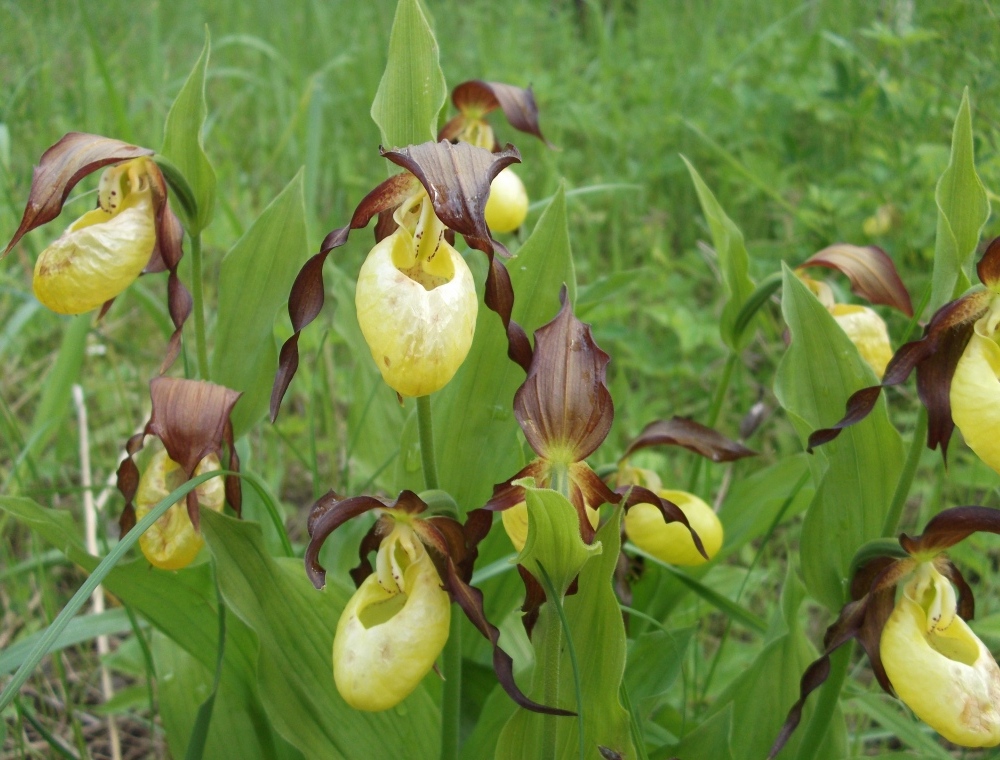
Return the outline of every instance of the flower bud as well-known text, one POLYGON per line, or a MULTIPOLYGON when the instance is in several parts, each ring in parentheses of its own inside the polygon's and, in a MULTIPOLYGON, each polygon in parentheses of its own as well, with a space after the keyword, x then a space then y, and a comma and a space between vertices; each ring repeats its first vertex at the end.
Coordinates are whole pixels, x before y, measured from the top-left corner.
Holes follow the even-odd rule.
POLYGON ((144 172, 148 159, 140 158, 105 170, 100 183, 98 208, 88 212, 72 223, 62 235, 44 250, 37 260, 34 272, 33 289, 38 300, 53 311, 63 314, 78 314, 89 311, 116 297, 139 276, 149 261, 156 243, 156 220, 150 180, 144 172))
POLYGON ((1000 744, 1000 669, 991 654, 956 612, 955 593, 949 582, 929 563, 922 563, 905 588, 881 634, 880 656, 887 675, 899 698, 909 706, 917 716, 951 742, 968 747, 985 747, 1000 744))
POLYGON ((836 304, 828 309, 833 317, 857 348, 861 356, 872 368, 880 380, 883 376, 887 365, 893 354, 885 322, 874 310, 860 305, 836 304))
POLYGON ((951 381, 950 400, 952 417, 967 443, 980 458, 993 469, 1000 472, 1000 437, 997 433, 1000 426, 1000 348, 996 341, 995 325, 991 327, 991 317, 987 316, 977 322, 971 338, 956 367, 951 381))
POLYGON ((402 396, 424 396, 440 389, 449 382, 467 355, 474 335, 478 303, 471 272, 461 255, 443 239, 427 258, 417 257, 420 239, 401 229, 384 239, 371 250, 360 271, 356 291, 356 307, 361 330, 385 382, 402 396))
MULTIPOLYGON (((162 569, 173 570, 183 568, 192 562, 204 544, 204 539, 195 529, 188 514, 185 500, 181 499, 170 507, 139 539, 140 548, 151 564, 162 569)), ((140 480, 135 500, 136 519, 141 519, 166 496, 186 481, 183 471, 179 465, 169 458, 165 450, 155 455, 140 480)), ((223 477, 215 477, 196 487, 199 505, 220 513, 225 499, 223 477)), ((199 463, 195 471, 195 475, 220 469, 219 458, 214 454, 210 454, 199 463)))
MULTIPOLYGON (((667 563, 683 566, 695 566, 707 562, 694 544, 689 529, 680 522, 666 523, 660 510, 652 504, 636 504, 625 514, 625 530, 630 540, 641 549, 667 563)), ((656 492, 658 496, 677 505, 688 519, 691 527, 698 535, 709 557, 714 557, 721 547, 723 540, 723 527, 713 509, 699 498, 687 492, 663 489, 656 492)))
MULTIPOLYGON (((503 527, 515 549, 519 553, 523 550, 528 534, 528 510, 525 502, 521 502, 501 512, 503 527)), ((596 530, 599 520, 599 512, 586 505, 587 517, 592 527, 596 530)))
POLYGON ((367 577, 346 605, 339 620, 333 646, 333 667, 335 683, 340 694, 348 704, 359 710, 376 711, 389 709, 399 703, 413 691, 432 667, 448 638, 451 612, 449 595, 442 589, 440 578, 428 553, 408 525, 397 523, 391 533, 381 542, 376 561, 376 571, 367 577))
POLYGON ((492 232, 511 232, 522 225, 527 215, 529 202, 525 186, 518 176, 509 168, 505 168, 493 179, 485 210, 485 219, 492 232))

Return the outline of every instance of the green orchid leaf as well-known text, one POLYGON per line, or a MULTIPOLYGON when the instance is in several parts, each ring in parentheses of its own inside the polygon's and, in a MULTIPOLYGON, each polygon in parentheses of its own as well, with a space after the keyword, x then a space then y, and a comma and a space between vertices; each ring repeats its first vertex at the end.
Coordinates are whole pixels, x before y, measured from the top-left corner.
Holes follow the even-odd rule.
POLYGON ((933 274, 933 285, 930 305, 932 312, 960 295, 971 285, 968 271, 983 228, 990 215, 990 201, 975 168, 974 146, 969 91, 966 87, 954 125, 949 164, 937 183, 935 194, 938 213, 933 274))
MULTIPOLYGON (((269 730, 266 716, 254 692, 253 684, 223 677, 220 682, 202 756, 220 760, 272 760, 292 760, 303 756, 269 730)), ((195 725, 197 712, 192 709, 193 704, 203 702, 212 692, 214 673, 198 659, 167 636, 158 632, 154 635, 151 648, 156 668, 159 713, 173 758, 185 758, 189 754, 188 743, 195 725)))
MULTIPOLYGON (((789 566, 782 592, 782 603, 774 622, 766 647, 746 669, 719 695, 709 712, 711 717, 731 705, 733 710, 731 751, 733 760, 757 760, 766 757, 791 705, 798 699, 800 676, 818 654, 799 624, 798 614, 804 595, 802 585, 797 579, 793 568, 789 566)), ((845 722, 838 708, 834 714, 823 745, 807 756, 816 760, 833 760, 847 756, 845 722)), ((796 758, 804 732, 796 732, 778 756, 779 760, 796 758)), ((816 702, 806 704, 802 725, 809 725, 816 702)))
POLYGON ((191 189, 196 205, 196 213, 194 217, 187 213, 183 205, 179 203, 175 211, 180 215, 186 229, 191 236, 198 235, 211 222, 215 200, 216 174, 205 152, 203 142, 203 129, 207 114, 207 106, 205 96, 205 84, 211 44, 209 33, 206 27, 205 45, 191 73, 178 94, 167 115, 162 152, 184 177, 191 189))
POLYGON ((447 95, 446 81, 440 67, 438 44, 419 0, 398 0, 390 38, 387 64, 371 109, 371 117, 381 130, 382 144, 387 148, 398 148, 422 143, 436 138, 438 117, 447 95))
POLYGON ((273 727, 307 757, 366 760, 373 757, 437 758, 439 751, 439 713, 425 687, 420 687, 395 710, 373 713, 352 709, 341 699, 332 680, 332 641, 338 618, 348 599, 349 591, 329 583, 323 592, 316 590, 305 576, 300 559, 275 560, 268 554, 260 526, 206 511, 202 514, 202 529, 217 562, 218 582, 228 607, 255 633, 259 644, 257 663, 259 693, 273 727))
POLYGON ((213 381, 244 393, 231 415, 235 438, 239 438, 253 427, 266 413, 277 360, 277 351, 274 334, 274 322, 279 309, 287 299, 293 280, 309 253, 307 239, 303 190, 303 175, 301 171, 264 210, 260 216, 222 260, 219 281, 219 301, 211 375, 213 381))
POLYGON ((721 274, 726 297, 720 324, 721 337, 726 344, 735 350, 745 347, 753 337, 753 319, 739 320, 745 304, 755 292, 755 284, 749 276, 749 258, 741 231, 728 216, 694 167, 685 156, 681 156, 687 167, 696 190, 702 209, 710 228, 721 274), (741 329, 737 332, 738 321, 741 329))
POLYGON ((559 595, 564 596, 572 581, 591 558, 601 553, 601 545, 596 541, 589 546, 583 542, 580 533, 580 519, 574 506, 561 494, 553 490, 535 488, 531 485, 515 481, 519 485, 524 485, 528 516, 528 530, 526 542, 516 561, 540 580, 546 573, 559 595))
POLYGON ((711 758, 713 760, 735 760, 730 744, 732 740, 733 706, 730 702, 723 710, 717 712, 685 736, 679 743, 651 756, 651 760, 663 758, 711 758))
MULTIPOLYGON (((579 577, 579 593, 564 598, 563 604, 580 669, 584 734, 583 756, 588 760, 601 760, 600 745, 631 758, 636 756, 631 736, 629 715, 619 701, 619 690, 625 672, 626 640, 623 619, 612 581, 620 550, 621 510, 617 508, 597 533, 596 540, 603 548, 601 554, 584 565, 579 577)), ((495 760, 537 760, 547 756, 563 760, 576 760, 581 756, 577 720, 571 717, 545 716, 519 709, 503 729, 497 745, 495 760), (554 754, 546 755, 546 746, 553 748, 554 754)), ((549 603, 542 606, 532 638, 536 653, 530 698, 542 701, 546 700, 546 674, 559 673, 556 706, 576 710, 574 676, 567 646, 560 646, 558 663, 543 644, 553 632, 562 630, 558 614, 549 603)))
MULTIPOLYGON (((866 542, 881 537, 882 526, 902 468, 902 443, 898 432, 889 421, 884 397, 867 419, 843 432, 837 439, 817 450, 812 464, 817 488, 803 524, 801 540, 802 574, 810 593, 831 610, 838 610, 846 600, 846 586, 854 553, 866 542)), ((804 441, 812 431, 840 419, 848 396, 858 389, 878 383, 872 371, 835 320, 791 270, 784 267, 782 309, 791 333, 791 343, 778 369, 774 391, 804 441)))
MULTIPOLYGON (((524 371, 507 357, 507 339, 499 319, 481 307, 471 351, 451 383, 434 397, 435 442, 441 487, 453 495, 460 506, 466 509, 481 505, 491 496, 493 485, 515 474, 525 464, 518 440, 519 428, 513 414, 513 396, 524 379, 524 371)), ((529 335, 556 316, 560 308, 558 293, 565 282, 571 301, 576 295, 576 281, 568 228, 565 189, 561 186, 526 242, 507 263, 515 294, 513 317, 529 335)), ((401 459, 402 465, 411 460, 415 466, 399 484, 419 491, 422 487, 419 469, 419 445, 415 439, 415 423, 411 446, 417 446, 412 455, 401 459)), ((480 287, 485 276, 482 257, 477 256, 470 262, 480 287)))

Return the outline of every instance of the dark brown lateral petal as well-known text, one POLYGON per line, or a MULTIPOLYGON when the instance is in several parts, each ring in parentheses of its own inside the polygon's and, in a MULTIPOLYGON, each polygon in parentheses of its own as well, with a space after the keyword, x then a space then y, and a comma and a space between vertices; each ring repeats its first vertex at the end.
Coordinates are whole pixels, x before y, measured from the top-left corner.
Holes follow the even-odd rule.
MULTIPOLYGON (((315 502, 312 508, 308 526, 310 539, 304 554, 304 561, 306 574, 317 589, 324 588, 326 571, 319 563, 318 558, 321 548, 332 532, 351 519, 374 509, 392 508, 373 496, 357 496, 341 500, 335 492, 330 491, 315 502)), ((356 570, 360 570, 367 560, 363 555, 363 562, 356 570)), ((407 494, 415 496, 412 492, 404 491, 400 498, 407 494)), ((367 535, 362 544, 363 550, 367 539, 367 535)))
POLYGON ((508 339, 508 357, 528 373, 532 358, 532 349, 526 333, 520 325, 511 319, 514 300, 514 294, 508 271, 492 252, 487 253, 490 266, 485 286, 484 302, 489 308, 500 316, 508 339))
POLYGON ((913 538, 903 533, 899 540, 902 547, 910 554, 921 554, 941 551, 950 547, 976 532, 985 532, 1000 534, 1000 510, 979 506, 962 506, 944 510, 928 522, 923 533, 913 538))
POLYGON ((975 613, 975 601, 973 592, 960 570, 947 558, 942 556, 935 559, 934 566, 958 588, 958 594, 957 614, 967 621, 974 619, 975 613))
POLYGON ((1000 236, 990 242, 983 256, 977 264, 977 274, 981 282, 987 286, 995 286, 1000 283, 1000 236))
POLYGON ((956 362, 953 343, 963 340, 962 330, 970 331, 964 338, 958 357, 970 338, 975 321, 985 313, 992 295, 989 291, 983 290, 968 294, 944 306, 935 313, 920 339, 907 343, 898 349, 887 366, 881 385, 862 389, 851 395, 846 404, 846 415, 832 427, 813 431, 808 440, 809 451, 836 438, 841 430, 865 419, 875 406, 882 388, 890 387, 904 383, 916 368, 918 375, 918 392, 929 412, 928 446, 934 449, 939 442, 945 451, 953 426, 950 413, 950 384, 956 362), (947 390, 942 396, 935 386, 946 375, 947 390), (935 355, 943 344, 946 349, 939 360, 935 355))
POLYGON ((515 129, 537 137, 549 147, 553 147, 544 137, 540 129, 538 108, 531 88, 524 89, 509 84, 479 80, 472 80, 457 84, 452 93, 452 102, 461 113, 478 110, 484 115, 500 106, 507 120, 515 129))
POLYGON ((840 243, 828 247, 818 252, 803 263, 802 267, 820 266, 833 269, 842 273, 848 277, 851 283, 853 292, 872 303, 892 306, 910 317, 914 316, 910 297, 891 259, 885 251, 876 246, 858 246, 840 243))
POLYGON ((323 279, 323 267, 330 252, 346 243, 351 230, 365 228, 372 218, 396 207, 416 189, 416 179, 404 171, 384 181, 365 197, 357 207, 348 226, 336 229, 327 234, 321 245, 320 251, 308 260, 297 275, 289 295, 288 310, 294 332, 282 346, 279 356, 279 364, 272 390, 270 401, 270 418, 272 423, 276 420, 282 400, 297 369, 299 360, 297 344, 300 332, 315 319, 322 309, 325 298, 325 287, 323 279))
POLYGON ((492 181, 502 169, 521 160, 518 150, 509 144, 502 151, 494 153, 467 143, 453 143, 442 140, 387 151, 379 148, 383 156, 416 176, 427 191, 437 216, 445 226, 466 237, 481 241, 492 241, 485 219, 485 209, 492 181))
POLYGON ((618 493, 624 496, 624 508, 627 510, 639 504, 651 504, 659 509, 666 523, 679 522, 687 528, 698 551, 707 560, 711 559, 707 554, 700 537, 690 524, 686 515, 676 504, 659 496, 650 490, 640 486, 631 485, 618 488, 618 493))
POLYGON ((69 132, 43 153, 38 166, 34 168, 29 197, 19 228, 2 253, 4 257, 26 233, 58 217, 69 194, 81 179, 104 166, 144 156, 152 156, 154 151, 102 136, 78 132, 69 132))
POLYGON ((125 499, 125 507, 119 520, 120 537, 124 536, 136 525, 136 516, 133 503, 140 480, 140 474, 134 462, 133 457, 143 447, 143 443, 146 433, 144 429, 129 438, 125 447, 126 456, 122 461, 117 471, 117 487, 125 499))
POLYGON ((383 519, 379 519, 372 526, 362 539, 359 548, 359 565, 348 571, 356 587, 360 587, 362 582, 374 571, 368 556, 373 552, 377 552, 386 531, 386 525, 383 519))
POLYGON ((629 445, 622 457, 623 460, 636 451, 652 446, 671 445, 684 447, 716 462, 727 462, 758 455, 754 451, 710 428, 687 418, 675 416, 669 420, 659 420, 649 423, 629 445))
POLYGON ((449 561, 444 586, 453 601, 459 605, 468 618, 492 645, 493 651, 493 666, 499 682, 506 692, 520 707, 536 712, 553 715, 572 716, 576 713, 558 708, 544 706, 529 699, 516 684, 513 672, 513 660, 499 645, 500 631, 487 619, 484 608, 482 592, 464 581, 460 576, 454 562, 449 561))
POLYGON ((513 485, 513 481, 529 477, 534 478, 537 487, 546 487, 548 483, 548 466, 543 460, 535 459, 506 481, 495 485, 490 499, 482 508, 489 511, 503 511, 525 501, 524 487, 513 485))
POLYGON ((889 693, 893 693, 879 655, 879 645, 882 629, 893 609, 896 583, 913 567, 909 560, 894 560, 877 574, 873 580, 869 593, 845 605, 836 621, 826 630, 823 654, 807 668, 800 682, 800 697, 791 709, 768 756, 768 760, 772 760, 782 749, 800 722, 806 698, 826 681, 830 673, 830 655, 841 646, 856 638, 868 655, 874 672, 882 688, 889 693))
POLYGON ((563 307, 552 321, 535 331, 535 349, 526 380, 515 394, 514 407, 515 415, 532 449, 542 457, 571 463, 583 460, 599 447, 609 432, 614 417, 613 402, 605 382, 607 365, 611 358, 594 343, 590 327, 575 317, 564 287, 560 295, 563 307))

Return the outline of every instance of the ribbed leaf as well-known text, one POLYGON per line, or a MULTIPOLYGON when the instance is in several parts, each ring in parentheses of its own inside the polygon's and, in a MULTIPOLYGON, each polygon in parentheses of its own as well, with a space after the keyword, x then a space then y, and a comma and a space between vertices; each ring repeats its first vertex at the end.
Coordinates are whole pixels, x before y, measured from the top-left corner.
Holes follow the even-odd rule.
POLYGON ((175 210, 181 214, 187 231, 192 235, 197 235, 210 223, 213 214, 216 182, 216 174, 204 150, 202 132, 207 114, 205 95, 206 72, 210 54, 210 38, 206 28, 205 45, 191 73, 178 94, 167 116, 162 152, 183 175, 191 188, 197 208, 193 218, 180 203, 175 210))
MULTIPOLYGON (((846 600, 846 580, 853 555, 861 545, 879 536, 902 467, 902 445, 898 431, 889 423, 884 399, 880 399, 873 413, 862 422, 844 431, 836 440, 817 450, 814 471, 817 489, 803 525, 801 541, 802 573, 809 592, 831 610, 838 610, 846 600)), ((877 382, 870 367, 861 359, 855 346, 806 286, 786 267, 784 273, 782 308, 791 333, 791 344, 779 367, 774 391, 804 440, 813 429, 829 425, 842 415, 846 400, 854 391, 877 382)))
POLYGON ((980 233, 990 214, 990 203, 985 189, 976 172, 974 160, 974 146, 968 89, 966 87, 954 125, 950 160, 947 168, 940 178, 935 192, 938 214, 933 275, 933 286, 930 307, 934 311, 969 288, 968 269, 979 240, 980 233))
POLYGON ((257 423, 266 413, 277 359, 274 331, 274 321, 278 311, 287 298, 292 282, 308 255, 302 176, 301 171, 270 204, 222 260, 219 281, 219 302, 211 374, 213 381, 244 393, 231 416, 236 439, 240 437, 257 423))
POLYGON ((419 0, 398 0, 390 38, 387 64, 371 109, 372 118, 381 130, 382 144, 387 148, 403 147, 432 140, 436 137, 438 116, 447 96, 446 82, 440 66, 438 45, 419 0))
POLYGON ((748 273, 749 258, 741 231, 729 217, 691 163, 682 156, 692 178, 702 209, 710 228, 723 282, 726 298, 720 323, 721 337, 726 344, 737 350, 745 346, 754 337, 749 325, 740 334, 736 334, 737 319, 745 303, 754 292, 755 286, 748 273))

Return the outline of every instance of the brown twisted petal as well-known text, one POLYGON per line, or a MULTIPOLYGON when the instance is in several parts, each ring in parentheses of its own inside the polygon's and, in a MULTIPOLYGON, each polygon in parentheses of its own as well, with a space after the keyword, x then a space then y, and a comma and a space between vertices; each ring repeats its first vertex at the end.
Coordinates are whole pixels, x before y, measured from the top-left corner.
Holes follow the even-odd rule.
POLYGON ((716 462, 727 462, 758 455, 754 451, 710 428, 687 418, 675 416, 669 420, 659 420, 649 423, 629 445, 621 459, 625 459, 633 453, 644 448, 663 445, 672 445, 684 447, 716 462))
MULTIPOLYGON (((413 491, 405 490, 391 503, 369 496, 358 496, 341 499, 334 491, 330 491, 315 502, 311 509, 308 525, 310 539, 304 555, 306 573, 316 588, 321 589, 325 584, 326 571, 317 559, 323 545, 332 532, 349 520, 374 509, 397 510, 409 515, 418 515, 428 507, 413 491)), ((361 564, 350 573, 358 586, 372 570, 367 558, 366 547, 373 546, 371 536, 380 536, 388 531, 389 523, 380 521, 361 542, 361 564)))
POLYGON ((996 237, 990 242, 983 256, 977 264, 977 274, 981 282, 988 287, 995 288, 1000 282, 1000 237, 996 237))
POLYGON ((899 540, 901 546, 910 554, 938 552, 951 547, 973 533, 982 532, 1000 534, 1000 510, 979 506, 962 506, 944 510, 930 520, 927 524, 923 533, 913 538, 903 533, 899 540))
POLYGON ((841 243, 825 248, 810 257, 801 267, 821 266, 839 271, 849 278, 854 293, 865 298, 871 303, 892 306, 912 318, 913 310, 910 297, 891 259, 885 251, 876 246, 858 246, 841 243))
MULTIPOLYGON (((879 571, 873 575, 867 594, 845 605, 837 619, 825 632, 823 654, 806 669, 800 682, 800 696, 791 709, 768 755, 768 760, 772 760, 783 748, 800 722, 805 701, 810 694, 825 682, 830 673, 830 655, 841 646, 853 639, 858 641, 865 650, 880 686, 889 694, 894 693, 879 656, 881 633, 894 607, 896 585, 914 568, 914 562, 908 559, 900 560, 879 558, 874 566, 879 571)), ((858 573, 872 574, 868 571, 863 568, 858 573)))
MULTIPOLYGON (((169 377, 158 377, 149 382, 152 405, 151 416, 143 431, 131 437, 126 445, 126 457, 118 469, 118 487, 127 503, 119 522, 122 536, 136 524, 133 502, 139 481, 138 470, 132 458, 142 447, 145 436, 153 435, 160 439, 169 457, 181 467, 187 479, 191 478, 202 459, 212 453, 222 459, 223 442, 229 447, 229 470, 239 471, 239 460, 235 449, 230 413, 243 393, 208 382, 169 377)), ((225 485, 227 499, 236 513, 241 514, 241 489, 238 475, 227 475, 225 485)), ((196 492, 192 489, 187 498, 187 510, 193 524, 197 530, 200 524, 196 492)))
POLYGON ((836 438, 842 430, 864 420, 874 408, 882 389, 904 383, 916 369, 918 393, 928 412, 928 447, 934 449, 940 444, 944 456, 954 427, 951 416, 950 387, 955 368, 972 335, 975 321, 987 311, 992 295, 989 291, 979 289, 945 305, 935 313, 920 339, 906 344, 898 349, 888 364, 881 384, 856 391, 846 402, 846 415, 832 427, 813 431, 808 440, 809 451, 836 438))
POLYGON ((3 252, 4 257, 26 233, 58 217, 69 194, 79 181, 93 172, 108 165, 144 156, 152 156, 154 151, 102 136, 78 132, 69 132, 44 152, 34 171, 29 196, 20 225, 3 252))
POLYGON ((417 184, 413 176, 404 172, 393 176, 381 183, 361 200, 354 212, 349 225, 331 231, 323 240, 319 251, 306 262, 296 277, 289 296, 288 311, 294 333, 282 346, 270 400, 270 418, 272 423, 276 420, 283 397, 297 370, 299 360, 297 344, 300 332, 315 319, 322 309, 325 298, 325 288, 323 278, 323 267, 330 252, 346 243, 352 230, 366 227, 373 217, 392 210, 416 190, 417 184))
POLYGON ((607 365, 611 358, 594 343, 590 328, 574 316, 564 286, 561 293, 562 309, 553 320, 535 331, 535 349, 526 380, 515 394, 514 407, 515 415, 532 449, 543 458, 567 463, 582 461, 601 445, 610 429, 614 414, 612 399, 605 382, 607 365))
POLYGON ((619 498, 624 497, 623 507, 627 510, 639 504, 650 504, 658 508, 667 524, 677 522, 682 524, 688 529, 695 547, 706 561, 711 559, 707 553, 700 537, 691 525, 688 518, 679 506, 644 487, 633 485, 621 486, 617 491, 619 498))
MULTIPOLYGON (((478 110, 482 115, 500 107, 507 120, 515 129, 532 135, 538 138, 551 148, 551 144, 545 139, 540 129, 538 108, 531 88, 524 89, 508 84, 478 80, 470 80, 457 85, 452 91, 452 101, 456 108, 463 113, 469 110, 478 110)), ((442 133, 449 128, 448 123, 442 133)))

